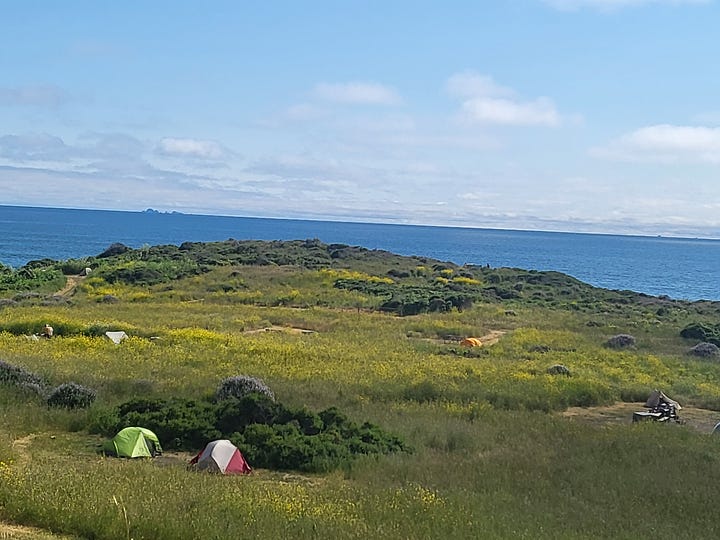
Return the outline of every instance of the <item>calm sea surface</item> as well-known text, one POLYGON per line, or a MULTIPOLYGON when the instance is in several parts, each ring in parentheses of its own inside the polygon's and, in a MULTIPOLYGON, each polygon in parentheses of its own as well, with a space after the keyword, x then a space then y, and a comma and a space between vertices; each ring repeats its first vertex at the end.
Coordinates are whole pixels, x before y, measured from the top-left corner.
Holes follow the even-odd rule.
POLYGON ((0 206, 0 262, 16 268, 30 261, 45 258, 60 260, 96 255, 116 241, 132 247, 163 244, 178 245, 186 241, 217 241, 229 239, 283 240, 316 238, 327 243, 341 243, 385 250, 404 255, 420 255, 451 262, 542 270, 557 270, 596 286, 612 289, 627 289, 654 295, 667 295, 674 298, 720 300, 720 241, 710 240, 459 228, 191 215, 0 206))

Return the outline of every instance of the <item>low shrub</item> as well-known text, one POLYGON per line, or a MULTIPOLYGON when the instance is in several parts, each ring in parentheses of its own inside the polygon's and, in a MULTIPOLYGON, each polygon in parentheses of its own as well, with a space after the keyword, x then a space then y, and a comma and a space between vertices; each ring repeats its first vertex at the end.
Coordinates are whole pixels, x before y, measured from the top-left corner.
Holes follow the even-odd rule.
POLYGON ((696 322, 687 325, 680 333, 681 337, 688 339, 695 339, 714 344, 720 346, 720 325, 716 325, 705 323, 700 323, 696 322))
POLYGON ((53 407, 73 409, 80 408, 87 408, 93 403, 96 398, 96 392, 89 388, 73 382, 68 383, 64 383, 58 386, 49 393, 47 399, 47 405, 53 407))
POLYGON ((705 342, 701 342, 696 345, 689 350, 689 354, 700 357, 705 358, 715 357, 720 356, 720 347, 713 343, 705 342))
POLYGON ((561 364, 556 364, 550 367, 545 371, 551 375, 559 375, 570 376, 571 373, 569 368, 561 364))
POLYGON ((216 391, 216 399, 220 401, 232 398, 242 398, 252 393, 261 394, 267 396, 273 400, 275 399, 274 394, 270 388, 260 379, 245 375, 239 375, 237 376, 229 377, 222 380, 216 391))
POLYGON ((634 336, 627 334, 620 334, 613 336, 606 341, 605 345, 610 348, 615 349, 620 349, 632 347, 636 344, 636 340, 634 336))
POLYGON ((44 386, 44 381, 42 377, 21 367, 0 360, 0 384, 15 385, 15 386, 32 385, 44 386))

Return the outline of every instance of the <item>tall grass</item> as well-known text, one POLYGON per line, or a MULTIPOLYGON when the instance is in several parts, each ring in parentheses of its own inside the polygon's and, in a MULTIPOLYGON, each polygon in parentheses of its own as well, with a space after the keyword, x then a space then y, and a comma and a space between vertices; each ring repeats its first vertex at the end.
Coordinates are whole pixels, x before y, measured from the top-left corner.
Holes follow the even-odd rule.
POLYGON ((87 411, 52 410, 16 388, 0 387, 0 517, 86 538, 182 539, 187 538, 531 538, 705 538, 718 536, 711 494, 720 479, 718 440, 682 425, 587 425, 550 414, 568 407, 641 400, 656 387, 687 404, 720 409, 720 364, 686 356, 687 343, 677 335, 685 320, 650 321, 646 311, 587 315, 523 306, 478 305, 467 311, 402 318, 367 312, 360 296, 349 303, 345 292, 333 290, 320 273, 252 269, 239 276, 226 269, 202 278, 190 278, 172 286, 106 289, 91 283, 74 297, 74 306, 12 307, 0 312, 0 359, 42 375, 53 385, 72 380, 97 390, 97 402, 87 411), (207 476, 186 471, 187 456, 151 461, 128 461, 105 458, 96 453, 102 441, 85 431, 112 407, 133 397, 207 397, 223 378, 237 375, 261 377, 284 404, 319 409, 337 405, 355 421, 370 421, 402 437, 416 450, 413 454, 359 460, 330 475, 261 471, 244 478, 207 476), (480 336, 494 329, 506 332, 495 345, 468 352, 453 341, 460 336, 480 336), (609 336, 629 332, 637 338, 636 349, 615 352, 602 346, 609 336), (64 331, 51 340, 33 341, 24 336, 48 321, 64 331), (118 346, 87 328, 124 329, 132 336, 118 346), (294 289, 303 297, 302 308, 277 306, 294 289), (307 334, 277 331, 249 333, 270 326, 296 327, 315 331, 307 334), (569 377, 548 374, 547 367, 560 363, 570 368, 569 377), (240 295, 250 295, 267 306, 238 303, 240 295), (97 301, 106 293, 121 299, 113 305, 97 301))
POLYGON ((26 451, 33 457, 24 463, 6 439, 0 442, 0 502, 5 518, 83 537, 152 539, 289 537, 300 538, 355 538, 383 536, 390 538, 523 538, 630 538, 649 534, 661 538, 709 538, 717 532, 714 503, 705 490, 720 481, 716 441, 680 427, 655 424, 608 427, 585 425, 538 413, 486 411, 474 420, 461 419, 432 404, 391 412, 376 411, 390 426, 402 426, 419 451, 412 455, 360 461, 344 472, 315 477, 262 471, 248 477, 223 477, 187 472, 182 462, 133 461, 99 457, 95 452, 97 441, 81 436, 34 437, 26 451))

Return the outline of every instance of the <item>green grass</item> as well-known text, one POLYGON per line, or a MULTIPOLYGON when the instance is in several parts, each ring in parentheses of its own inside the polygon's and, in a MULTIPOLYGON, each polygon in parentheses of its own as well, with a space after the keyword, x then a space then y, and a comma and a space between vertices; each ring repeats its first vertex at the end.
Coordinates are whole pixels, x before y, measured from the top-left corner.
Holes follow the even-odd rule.
MULTIPOLYGON (((689 357, 687 351, 695 343, 679 337, 680 330, 695 320, 711 321, 717 305, 663 302, 635 296, 591 289, 558 275, 505 270, 476 270, 479 283, 521 291, 522 298, 477 303, 470 309, 405 317, 376 312, 377 298, 340 290, 316 267, 227 265, 169 282, 145 285, 106 282, 99 272, 82 284, 67 304, 43 305, 42 296, 14 302, 0 311, 0 359, 43 376, 51 386, 72 381, 96 389, 98 397, 89 410, 50 410, 41 399, 16 388, 0 386, 0 519, 71 536, 100 539, 283 538, 639 538, 717 538, 713 494, 720 479, 720 439, 690 426, 577 420, 558 414, 570 406, 594 406, 642 399, 658 387, 685 405, 720 411, 720 362, 689 357), (315 410, 336 406, 355 422, 369 421, 407 441, 414 453, 360 458, 329 474, 260 470, 247 477, 217 477, 187 471, 188 452, 146 462, 103 458, 97 451, 104 439, 89 432, 115 406, 134 397, 202 399, 212 395, 223 378, 242 374, 263 378, 283 404, 315 410), (497 344, 476 350, 461 349, 456 341, 459 336, 482 336, 494 330, 505 331, 497 344), (603 344, 620 332, 634 335, 638 344, 630 350, 615 351, 603 344), (132 337, 117 346, 90 329, 125 329, 132 337), (26 338, 50 321, 59 337, 38 342, 26 338), (547 368, 558 363, 570 368, 571 377, 547 375, 547 368), (309 334, 275 331, 249 332, 274 326, 312 330, 309 334)), ((348 251, 357 271, 369 276, 408 273, 407 283, 415 284, 444 270, 425 260, 363 257, 348 251)), ((299 259, 304 248, 318 261, 324 252, 313 242, 283 252, 276 246, 263 255, 299 259)), ((226 252, 197 247, 203 258, 230 257, 226 252)), ((155 268, 169 272, 180 267, 155 262, 155 268)))

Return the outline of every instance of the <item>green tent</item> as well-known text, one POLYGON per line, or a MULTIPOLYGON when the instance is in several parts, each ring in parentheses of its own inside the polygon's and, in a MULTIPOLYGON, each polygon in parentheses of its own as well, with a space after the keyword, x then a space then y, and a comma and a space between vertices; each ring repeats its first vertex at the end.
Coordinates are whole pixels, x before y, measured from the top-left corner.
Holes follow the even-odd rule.
POLYGON ((162 453, 162 449, 159 441, 156 435, 150 430, 140 427, 128 427, 123 429, 110 441, 106 442, 103 448, 105 453, 119 457, 127 457, 131 458, 140 457, 152 457, 162 453))

